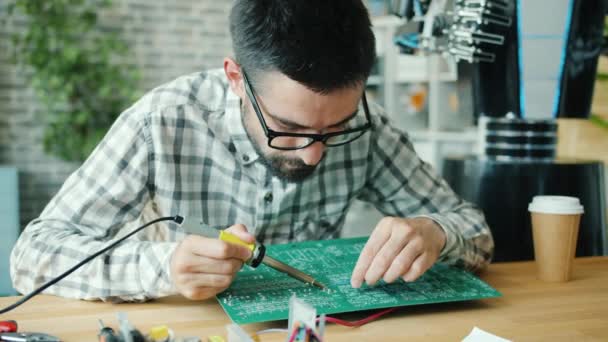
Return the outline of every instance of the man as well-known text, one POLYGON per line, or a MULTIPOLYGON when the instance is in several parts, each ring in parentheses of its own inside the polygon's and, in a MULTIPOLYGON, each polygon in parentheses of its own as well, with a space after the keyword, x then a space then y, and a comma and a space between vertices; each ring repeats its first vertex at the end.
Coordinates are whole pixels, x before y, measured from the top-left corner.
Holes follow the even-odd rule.
MULTIPOLYGON (((31 222, 22 234, 11 257, 13 283, 20 292, 27 293, 141 224, 161 216, 180 215, 201 220, 213 228, 227 228, 247 242, 277 243, 339 237, 348 207, 356 199, 371 202, 387 216, 376 225, 353 271, 351 285, 358 288, 364 282, 372 285, 381 279, 414 281, 438 260, 476 270, 490 261, 494 243, 481 213, 470 204, 460 200, 429 166, 417 157, 406 135, 392 127, 380 107, 367 102, 363 88, 375 58, 375 44, 367 11, 361 1, 236 0, 229 19, 235 57, 225 59, 223 69, 186 76, 155 89, 124 112, 89 158, 68 180, 38 218, 31 222)), ((68 297, 122 301, 142 300, 178 293, 192 299, 206 299, 226 289, 250 253, 246 248, 184 232, 178 225, 160 223, 148 228, 52 287, 46 292, 68 297)))

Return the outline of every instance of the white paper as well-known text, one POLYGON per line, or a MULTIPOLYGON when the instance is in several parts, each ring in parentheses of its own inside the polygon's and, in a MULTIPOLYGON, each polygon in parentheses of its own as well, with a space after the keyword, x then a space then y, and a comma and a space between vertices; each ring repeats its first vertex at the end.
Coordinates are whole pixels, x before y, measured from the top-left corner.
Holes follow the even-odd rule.
POLYGON ((510 342, 512 341, 497 336, 487 332, 481 329, 474 327, 470 334, 461 341, 466 342, 510 342))

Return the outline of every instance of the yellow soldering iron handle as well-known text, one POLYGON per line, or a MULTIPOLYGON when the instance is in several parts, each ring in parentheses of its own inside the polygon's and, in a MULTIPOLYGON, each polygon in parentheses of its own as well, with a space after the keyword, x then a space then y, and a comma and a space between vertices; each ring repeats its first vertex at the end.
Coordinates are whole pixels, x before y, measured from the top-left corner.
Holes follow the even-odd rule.
POLYGON ((221 230, 219 235, 219 239, 226 242, 243 246, 247 248, 251 251, 253 252, 256 248, 256 244, 254 243, 247 243, 238 238, 237 236, 228 232, 224 230, 221 230))
POLYGON ((254 268, 256 268, 263 262, 266 248, 263 244, 251 243, 246 243, 240 239, 235 235, 223 230, 221 230, 219 235, 219 239, 226 242, 243 246, 247 248, 252 252, 251 256, 245 263, 254 268))

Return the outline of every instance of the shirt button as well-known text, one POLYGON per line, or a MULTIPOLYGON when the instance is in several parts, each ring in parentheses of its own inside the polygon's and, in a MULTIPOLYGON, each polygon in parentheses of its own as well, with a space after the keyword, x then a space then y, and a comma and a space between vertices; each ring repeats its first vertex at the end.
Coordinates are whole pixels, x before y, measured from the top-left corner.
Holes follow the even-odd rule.
POLYGON ((272 192, 267 192, 269 193, 266 193, 264 197, 264 201, 268 203, 273 201, 273 196, 272 192))
POLYGON ((249 156, 247 155, 243 155, 242 157, 243 161, 248 162, 249 160, 249 156))

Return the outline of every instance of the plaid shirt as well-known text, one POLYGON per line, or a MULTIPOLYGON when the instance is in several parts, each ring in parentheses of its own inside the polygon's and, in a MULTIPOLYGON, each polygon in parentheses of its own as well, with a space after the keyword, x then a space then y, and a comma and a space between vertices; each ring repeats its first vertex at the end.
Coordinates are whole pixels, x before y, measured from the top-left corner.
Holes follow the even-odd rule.
MULTIPOLYGON (((418 158, 406 134, 392 127, 377 104, 370 107, 373 130, 350 144, 329 148, 326 156, 313 174, 302 183, 290 183, 274 177, 262 163, 247 135, 242 122, 240 100, 230 89, 222 69, 181 77, 150 92, 120 115, 106 136, 80 168, 73 173, 40 215, 27 226, 16 245, 11 256, 11 274, 16 290, 27 293, 138 226, 160 216, 180 215, 199 218, 211 227, 226 227, 238 223, 246 225, 259 241, 267 244, 339 237, 348 208, 357 199, 370 202, 385 215, 404 217, 425 216, 437 222, 446 231, 447 241, 439 260, 477 270, 489 262, 493 248, 493 240, 482 213, 472 205, 458 198, 430 166, 418 158)), ((187 233, 176 224, 161 222, 144 230, 106 254, 97 258, 46 291, 64 297, 121 301, 143 300, 177 293, 169 276, 171 252, 187 233)))

